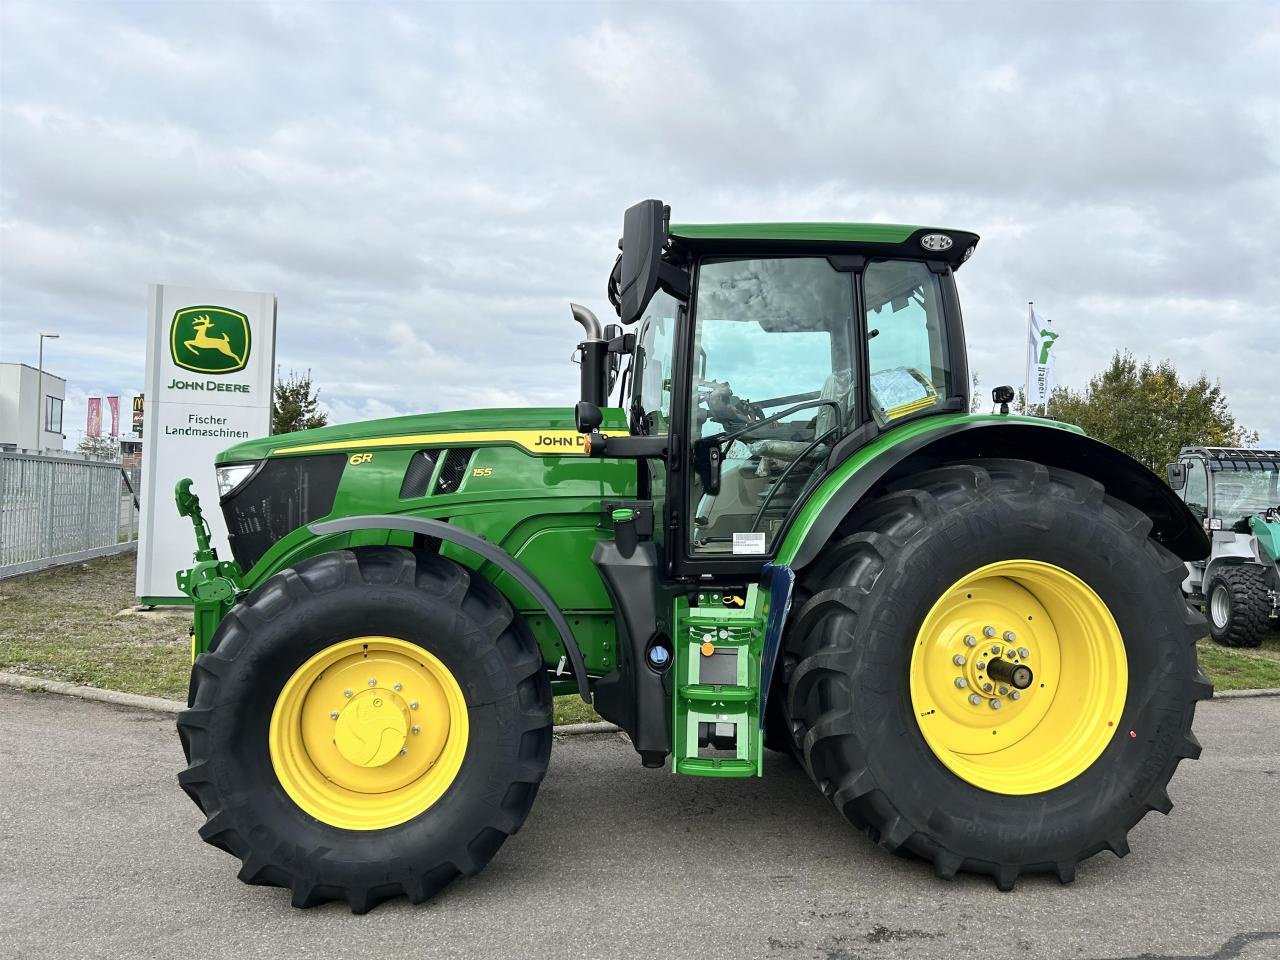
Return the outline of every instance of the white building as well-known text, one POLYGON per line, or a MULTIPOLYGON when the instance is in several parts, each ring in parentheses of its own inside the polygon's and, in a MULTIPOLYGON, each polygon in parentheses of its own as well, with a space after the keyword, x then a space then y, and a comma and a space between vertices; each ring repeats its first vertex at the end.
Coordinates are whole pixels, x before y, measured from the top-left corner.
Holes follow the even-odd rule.
POLYGON ((37 368, 19 363, 0 363, 0 449, 13 450, 63 450, 65 438, 63 416, 66 381, 46 371, 39 378, 37 368), (37 434, 37 410, 39 410, 39 431, 37 434))

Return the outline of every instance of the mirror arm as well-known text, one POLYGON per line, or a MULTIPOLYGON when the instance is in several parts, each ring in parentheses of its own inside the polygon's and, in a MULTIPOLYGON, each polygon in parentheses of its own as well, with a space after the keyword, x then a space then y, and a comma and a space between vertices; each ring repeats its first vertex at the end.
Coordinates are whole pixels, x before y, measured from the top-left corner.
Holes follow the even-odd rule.
POLYGON ((658 267, 658 286, 677 299, 683 301, 688 301, 690 294, 690 276, 687 270, 669 263, 665 260, 660 260, 658 267))

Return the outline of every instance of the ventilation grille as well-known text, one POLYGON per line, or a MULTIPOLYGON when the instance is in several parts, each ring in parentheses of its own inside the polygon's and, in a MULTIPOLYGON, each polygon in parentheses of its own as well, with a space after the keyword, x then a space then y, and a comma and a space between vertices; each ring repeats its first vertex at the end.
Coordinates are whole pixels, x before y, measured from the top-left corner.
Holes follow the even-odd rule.
POLYGON ((300 457, 283 457, 269 460, 239 488, 221 500, 232 555, 244 571, 249 571, 273 544, 298 528, 328 515, 332 508, 347 457, 339 455, 300 457))
POLYGON ((466 471, 474 452, 474 448, 454 448, 449 450, 445 456, 434 490, 434 494, 447 494, 455 492, 459 489, 466 475, 466 471))
POLYGON ((399 495, 401 499, 421 497, 427 493, 428 485, 437 460, 437 451, 425 450, 418 452, 412 457, 402 483, 399 495))

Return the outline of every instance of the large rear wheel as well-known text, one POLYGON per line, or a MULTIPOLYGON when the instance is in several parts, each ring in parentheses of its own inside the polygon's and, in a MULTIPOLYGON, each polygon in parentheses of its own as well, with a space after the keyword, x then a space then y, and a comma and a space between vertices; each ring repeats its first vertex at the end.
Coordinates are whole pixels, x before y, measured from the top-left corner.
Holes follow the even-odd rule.
POLYGON ((991 875, 1004 890, 1023 872, 1051 871, 1068 882, 1080 861, 1103 849, 1127 854, 1127 832, 1150 810, 1169 811, 1168 783, 1180 759, 1200 753, 1191 729, 1195 702, 1212 694, 1197 666, 1194 645, 1204 623, 1181 600, 1183 564, 1148 536, 1151 521, 1084 476, 1023 461, 988 461, 935 468, 899 482, 848 517, 841 537, 805 572, 799 604, 784 646, 785 717, 792 742, 815 782, 847 818, 888 849, 930 859, 941 877, 965 870, 991 875))
POLYGON ((549 761, 552 693, 534 637, 490 584, 446 559, 386 546, 326 553, 274 576, 230 612, 193 670, 192 707, 179 715, 178 726, 189 764, 179 782, 207 816, 200 836, 242 860, 242 881, 288 887, 297 907, 344 899, 356 913, 399 894, 421 903, 455 878, 477 873, 525 820, 549 761))

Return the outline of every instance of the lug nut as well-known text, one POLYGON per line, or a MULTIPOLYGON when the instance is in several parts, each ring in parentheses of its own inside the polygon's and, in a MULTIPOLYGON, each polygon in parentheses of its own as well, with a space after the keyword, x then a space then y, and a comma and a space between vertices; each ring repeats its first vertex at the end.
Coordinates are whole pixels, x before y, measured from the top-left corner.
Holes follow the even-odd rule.
POLYGON ((983 630, 984 636, 988 638, 992 638, 996 635, 996 631, 994 627, 990 626, 985 626, 983 630))
POLYGON ((1016 640, 1016 634, 1012 631, 1004 631, 1003 637, 1005 641, 1011 643, 1016 640))
POLYGON ((372 677, 368 679, 368 687, 376 687, 377 683, 376 679, 372 677))
POLYGON ((988 682, 983 684, 983 690, 988 693, 992 692, 993 688, 991 683, 988 682))
POLYGON ((1010 699, 1015 701, 1019 700, 1021 696, 1021 692, 1017 690, 1014 690, 1009 693, 1010 699))
POLYGON ((954 682, 955 686, 959 689, 963 689, 968 686, 967 681, 964 677, 956 677, 954 682))
POLYGON ((394 691, 398 692, 402 690, 402 686, 400 682, 394 682, 392 688, 394 691))
POLYGON ((1001 709, 1002 705, 1001 701, 998 699, 992 699, 990 702, 990 709, 997 710, 1001 709))
POLYGON ((1028 648, 1022 647, 1018 647, 1018 654, 1023 660, 1029 657, 1030 652, 1028 648))
POLYGON ((978 642, 976 637, 972 635, 965 635, 964 642, 967 646, 972 647, 976 646, 977 642, 978 642))
POLYGON ((984 671, 986 667, 986 662, 979 660, 976 665, 977 669, 980 671, 984 671))
POLYGON ((398 755, 402 757, 407 756, 407 748, 401 748, 398 755))
POLYGON ((351 698, 353 695, 353 691, 349 689, 345 689, 343 692, 344 698, 351 698))
POLYGON ((1002 696, 1006 696, 1009 692, 1009 687, 1002 685, 998 689, 998 693, 1002 696))
POLYGON ((974 693, 969 696, 969 702, 973 705, 980 705, 982 702, 982 698, 978 694, 974 693))
POLYGON ((1001 652, 1001 647, 997 644, 992 646, 990 652, 994 655, 998 656, 1001 652))
POLYGON ((411 729, 412 734, 416 735, 421 733, 421 727, 418 725, 414 725, 411 729))
POLYGON ((339 717, 339 711, 331 711, 330 716, 331 720, 335 720, 336 721, 339 717))
POLYGON ((956 654, 953 658, 953 663, 959 666, 964 666, 966 663, 966 659, 964 655, 960 654, 956 654))
POLYGON ((409 706, 411 710, 418 710, 418 703, 415 699, 414 701, 410 701, 409 706))

